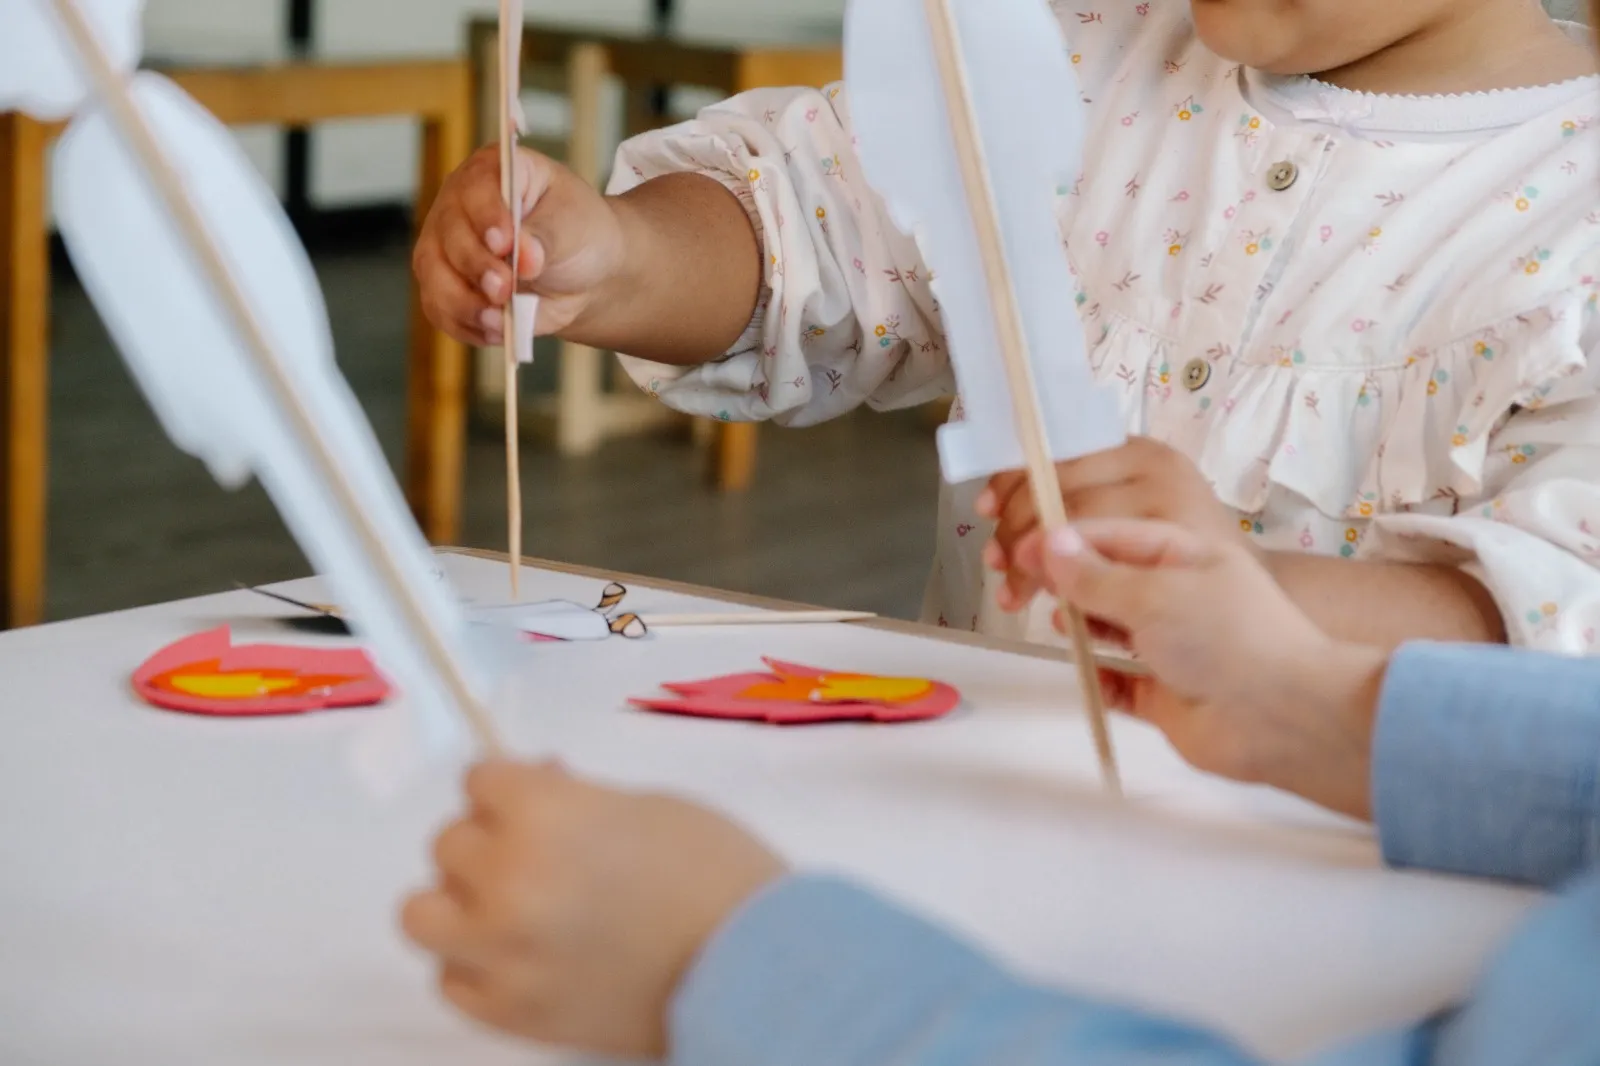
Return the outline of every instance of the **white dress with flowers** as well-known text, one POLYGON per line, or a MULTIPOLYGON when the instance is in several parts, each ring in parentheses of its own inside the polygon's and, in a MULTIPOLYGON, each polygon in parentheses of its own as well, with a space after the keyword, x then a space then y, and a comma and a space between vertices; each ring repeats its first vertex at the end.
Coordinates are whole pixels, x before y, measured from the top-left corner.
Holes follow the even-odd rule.
MULTIPOLYGON (((1096 375, 1120 389, 1129 429, 1188 453, 1247 532, 1269 549, 1462 565, 1492 589, 1517 644, 1576 653, 1600 651, 1600 361, 1589 358, 1600 344, 1600 79, 1457 97, 1380 97, 1244 70, 1213 55, 1195 38, 1185 1, 1055 3, 1088 106, 1087 172, 1060 195, 1058 214, 1096 375)), ((678 409, 719 418, 811 425, 864 403, 877 409, 914 405, 948 392, 952 382, 926 268, 913 240, 897 232, 861 176, 853 149, 847 93, 835 89, 754 91, 622 147, 613 192, 667 172, 694 170, 720 179, 747 205, 768 253, 764 300, 746 335, 723 360, 690 369, 623 360, 639 384, 678 409)), ((1051 641, 1045 608, 1019 619, 997 611, 979 557, 991 530, 971 510, 979 485, 946 490, 926 619, 946 625, 1051 641)))

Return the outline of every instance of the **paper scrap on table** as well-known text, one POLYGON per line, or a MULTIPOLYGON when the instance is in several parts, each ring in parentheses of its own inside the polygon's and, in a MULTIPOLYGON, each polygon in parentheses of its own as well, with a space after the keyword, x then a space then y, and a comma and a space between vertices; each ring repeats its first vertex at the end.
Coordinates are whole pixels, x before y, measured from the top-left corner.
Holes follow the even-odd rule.
POLYGON ((364 651, 269 645, 233 645, 230 629, 224 626, 174 642, 151 657, 133 674, 133 689, 147 702, 159 708, 193 714, 230 717, 285 715, 377 704, 390 695, 390 688, 364 651))
POLYGON ((764 658, 770 672, 732 675, 702 681, 663 684, 674 696, 630 700, 634 706, 651 711, 697 717, 756 721, 782 725, 853 721, 890 723, 934 719, 948 714, 960 704, 960 693, 950 685, 922 678, 903 678, 823 670, 764 658))

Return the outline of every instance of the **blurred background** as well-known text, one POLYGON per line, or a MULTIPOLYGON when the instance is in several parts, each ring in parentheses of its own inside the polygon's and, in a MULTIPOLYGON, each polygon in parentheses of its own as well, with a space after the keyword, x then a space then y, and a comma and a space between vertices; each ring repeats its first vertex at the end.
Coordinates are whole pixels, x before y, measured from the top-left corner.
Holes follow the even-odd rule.
MULTIPOLYGON (((494 0, 146 0, 146 54, 151 66, 200 78, 202 102, 249 120, 236 135, 294 218, 324 284, 340 361, 386 449, 436 543, 504 549, 504 479, 499 353, 468 353, 433 341, 411 321, 409 255, 420 184, 489 138, 494 0), (295 129, 271 119, 288 110, 371 114, 444 94, 451 112, 307 122, 295 129), (412 386, 408 366, 466 366, 468 381, 454 406, 412 386)), ((766 427, 738 440, 664 418, 600 357, 570 356, 587 388, 561 400, 559 345, 545 344, 522 384, 526 555, 914 618, 931 553, 938 473, 932 433, 940 412, 863 413, 803 432, 766 427)), ((302 575, 308 568, 259 489, 227 494, 167 442, 124 370, 48 228, 48 133, 12 116, 0 119, 0 477, 0 625, 59 619, 302 575)), ((616 143, 627 133, 670 122, 743 87, 820 83, 837 77, 842 0, 527 0, 527 107, 533 144, 603 178, 616 143)), ((1554 13, 1571 18, 1580 0, 1549 0, 1554 13)))
MULTIPOLYGON (((931 552, 938 472, 928 412, 884 416, 866 413, 809 431, 762 428, 747 490, 715 484, 711 434, 674 423, 577 433, 583 440, 564 451, 529 418, 523 448, 526 555, 915 618, 931 552)), ((228 494, 169 444, 124 370, 58 246, 50 255, 45 560, 41 615, 52 620, 301 575, 308 568, 258 488, 228 494)), ((341 363, 400 476, 406 471, 411 233, 423 139, 415 116, 320 123, 303 132, 269 124, 238 128, 238 139, 291 211, 324 285, 341 363)), ((147 0, 147 61, 158 69, 243 69, 288 63, 316 66, 471 59, 471 22, 494 19, 494 0, 147 0)), ((718 57, 836 51, 844 0, 529 0, 530 45, 547 28, 555 40, 638 41, 655 33, 688 49, 689 73, 718 57)), ((454 544, 504 550, 504 447, 493 352, 475 358, 491 369, 472 388, 454 544)), ((726 93, 719 87, 627 87, 608 75, 580 133, 604 167, 625 131, 683 116, 726 93)), ((573 138, 573 108, 559 63, 548 78, 530 70, 526 102, 535 145, 560 154, 573 138)), ((528 411, 547 410, 554 401, 559 347, 545 344, 522 389, 528 411)), ((637 392, 624 378, 603 384, 608 395, 637 392)))

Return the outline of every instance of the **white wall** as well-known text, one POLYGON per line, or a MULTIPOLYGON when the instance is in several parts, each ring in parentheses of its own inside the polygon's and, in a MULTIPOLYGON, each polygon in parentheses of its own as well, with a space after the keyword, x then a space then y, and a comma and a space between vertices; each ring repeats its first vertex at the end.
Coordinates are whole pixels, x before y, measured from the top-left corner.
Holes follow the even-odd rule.
MULTIPOLYGON (((434 57, 458 54, 465 49, 465 23, 474 15, 493 17, 497 0, 318 0, 318 22, 313 31, 319 55, 334 59, 434 57)), ((146 54, 155 62, 234 63, 266 62, 285 58, 286 4, 281 0, 146 0, 146 54)), ((402 119, 328 124, 313 133, 311 196, 321 207, 408 199, 414 194, 418 139, 414 122, 402 119)), ((678 0, 682 27, 688 35, 752 40, 835 37, 846 0, 678 0)), ((528 17, 561 23, 636 30, 649 26, 651 0, 524 0, 528 17)), ((282 139, 275 130, 236 131, 250 156, 281 196, 283 189, 282 139)), ((566 124, 564 103, 554 98, 529 100, 529 120, 539 130, 560 131, 566 124)))
MULTIPOLYGON (((287 4, 273 0, 147 0, 144 20, 146 57, 153 62, 208 63, 262 63, 284 58, 287 4)), ((249 155, 280 196, 283 192, 282 136, 270 129, 242 129, 235 132, 249 155)))
MULTIPOLYGON (((341 58, 450 55, 465 50, 465 22, 475 14, 492 18, 498 6, 495 0, 318 0, 319 22, 314 31, 320 55, 341 58)), ((311 191, 318 205, 333 206, 376 200, 408 199, 414 194, 418 136, 414 123, 396 120, 327 125, 313 139, 311 191)), ((678 0, 686 33, 751 38, 837 35, 845 0, 678 0)), ((526 0, 527 17, 551 22, 638 30, 649 27, 651 6, 649 0, 526 0)), ((543 132, 565 129, 565 106, 557 99, 528 100, 529 123, 543 132)), ((171 3, 197 3, 201 0, 167 0, 171 3)), ((615 129, 603 141, 615 141, 615 129)))

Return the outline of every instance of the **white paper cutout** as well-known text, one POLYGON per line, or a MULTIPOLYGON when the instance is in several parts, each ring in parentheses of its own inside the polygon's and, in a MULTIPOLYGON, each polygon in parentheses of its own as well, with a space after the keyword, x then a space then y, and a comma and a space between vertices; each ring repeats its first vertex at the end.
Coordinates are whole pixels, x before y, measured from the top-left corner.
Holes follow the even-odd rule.
POLYGON ((597 607, 587 607, 567 601, 555 600, 468 608, 468 618, 478 624, 503 627, 538 638, 557 641, 602 641, 614 636, 636 639, 647 635, 647 626, 637 615, 616 611, 628 594, 626 587, 614 582, 607 585, 597 607))
MULTIPOLYGON (((358 404, 334 363, 326 312, 310 265, 281 208, 223 125, 174 84, 154 74, 138 74, 129 83, 130 95, 261 328, 310 429, 299 424, 269 376, 167 207, 151 174, 105 105, 96 105, 71 124, 59 145, 54 168, 54 193, 61 230, 78 273, 135 377, 176 445, 201 458, 224 485, 238 485, 252 473, 259 477, 303 551, 326 579, 386 675, 396 683, 413 715, 377 714, 378 734, 356 756, 368 784, 385 791, 398 787, 425 761, 464 748, 463 713, 481 713, 494 675, 494 650, 510 642, 498 630, 470 628, 450 588, 433 577, 437 569, 358 404), (319 462, 314 436, 335 463, 331 471, 319 462), (340 482, 355 502, 354 515, 341 507, 340 482)), ((9 0, 0 37, 10 36, 16 0, 9 0)), ((27 0, 30 15, 66 0, 27 0)))
MULTIPOLYGON (((54 12, 42 0, 0 0, 0 111, 19 110, 46 122, 64 119, 80 107, 91 92, 83 66, 62 32, 54 12)), ((135 68, 141 51, 141 23, 143 0, 78 0, 80 5, 96 28, 102 46, 118 70, 127 75, 135 68)))
POLYGON ((511 334, 507 341, 514 346, 513 350, 518 363, 531 364, 534 359, 534 349, 536 337, 536 326, 540 297, 534 294, 518 293, 513 298, 511 334))
MULTIPOLYGON (((1059 461, 1118 446, 1126 439, 1116 397, 1093 381, 1055 210, 1056 189, 1075 180, 1082 163, 1083 122, 1079 91, 1056 25, 1042 0, 951 0, 985 156, 988 162, 1052 456, 1059 461)), ((846 11, 844 58, 853 120, 866 179, 884 196, 896 225, 915 236, 932 270, 965 420, 941 428, 938 439, 945 480, 956 484, 1025 466, 989 304, 981 259, 965 194, 928 28, 925 0, 852 0, 846 11)))

